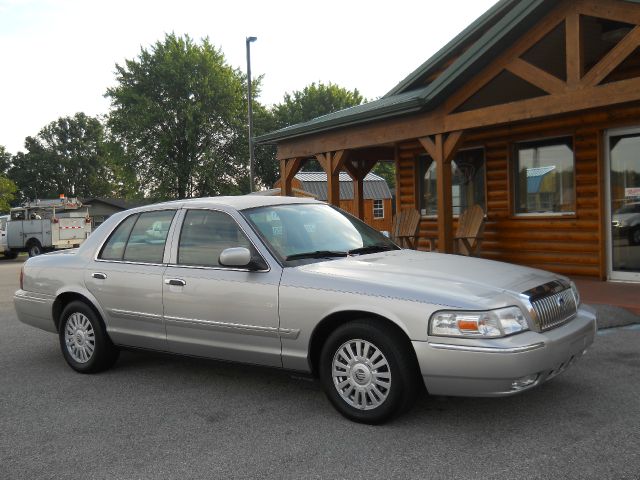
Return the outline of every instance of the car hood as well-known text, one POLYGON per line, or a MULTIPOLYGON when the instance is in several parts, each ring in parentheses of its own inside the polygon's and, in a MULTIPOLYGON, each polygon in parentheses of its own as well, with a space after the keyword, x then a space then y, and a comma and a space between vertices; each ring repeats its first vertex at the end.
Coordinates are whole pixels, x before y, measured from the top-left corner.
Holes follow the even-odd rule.
POLYGON ((464 307, 483 305, 489 308, 499 294, 506 294, 511 298, 532 288, 559 278, 559 276, 545 271, 499 262, 456 255, 450 255, 409 250, 393 251, 314 263, 295 268, 304 276, 314 277, 319 281, 329 281, 334 288, 347 291, 359 290, 363 293, 395 297, 444 305, 464 307))

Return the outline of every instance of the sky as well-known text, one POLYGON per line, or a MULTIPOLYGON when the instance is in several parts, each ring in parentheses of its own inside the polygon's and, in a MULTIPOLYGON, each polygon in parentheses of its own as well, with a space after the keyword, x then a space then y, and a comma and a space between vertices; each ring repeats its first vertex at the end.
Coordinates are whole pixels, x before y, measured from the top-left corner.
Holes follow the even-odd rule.
POLYGON ((206 37, 225 54, 228 64, 246 72, 246 36, 257 36, 257 41, 251 45, 252 76, 264 75, 260 100, 266 106, 281 102, 285 93, 301 90, 312 82, 331 82, 349 89, 357 89, 370 101, 385 94, 494 4, 496 0, 409 1, 405 0, 324 0, 311 2, 302 0, 240 0, 222 2, 211 0, 0 0, 0 143, 12 153, 23 150, 25 136, 34 136, 47 124, 61 117, 83 112, 89 115, 106 115, 110 106, 103 93, 115 83, 115 65, 137 57, 141 47, 148 48, 167 33, 186 34, 197 40, 206 37))

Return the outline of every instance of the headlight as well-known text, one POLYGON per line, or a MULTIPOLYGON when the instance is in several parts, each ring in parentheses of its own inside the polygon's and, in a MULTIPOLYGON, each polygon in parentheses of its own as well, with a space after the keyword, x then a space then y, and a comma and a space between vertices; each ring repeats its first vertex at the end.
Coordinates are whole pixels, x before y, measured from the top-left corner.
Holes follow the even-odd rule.
POLYGON ((579 292, 574 282, 572 280, 570 284, 576 305, 577 308, 580 304, 581 299, 580 296, 579 292))
POLYGON ((521 310, 517 307, 507 307, 502 309, 487 311, 442 311, 434 313, 430 320, 430 334, 438 336, 496 338, 528 330, 528 323, 521 310))

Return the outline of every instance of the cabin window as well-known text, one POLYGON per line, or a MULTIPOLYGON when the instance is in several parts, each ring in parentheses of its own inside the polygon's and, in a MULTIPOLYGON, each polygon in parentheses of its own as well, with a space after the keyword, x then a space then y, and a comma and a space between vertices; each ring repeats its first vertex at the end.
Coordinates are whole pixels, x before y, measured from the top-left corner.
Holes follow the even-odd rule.
POLYGON ((548 140, 523 142, 515 145, 515 177, 514 182, 515 214, 562 214, 575 212, 575 161, 572 137, 565 137, 548 140))
MULTIPOLYGON (((486 212, 485 189, 485 158, 483 149, 478 148, 459 151, 452 162, 452 197, 453 215, 459 215, 470 206, 478 203, 486 212)), ((437 177, 436 164, 430 156, 424 155, 419 158, 420 170, 420 202, 421 216, 437 216, 438 212, 437 191, 437 177)))
POLYGON ((384 204, 382 199, 374 199, 373 202, 373 218, 376 219, 383 219, 384 217, 384 204))

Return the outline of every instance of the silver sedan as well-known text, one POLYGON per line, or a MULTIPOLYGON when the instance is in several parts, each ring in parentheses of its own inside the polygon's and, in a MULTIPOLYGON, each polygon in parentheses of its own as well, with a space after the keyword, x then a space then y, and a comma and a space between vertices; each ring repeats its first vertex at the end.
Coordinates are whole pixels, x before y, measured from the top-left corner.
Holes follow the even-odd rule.
POLYGON ((78 372, 95 373, 113 366, 120 349, 130 347, 255 364, 311 373, 318 376, 331 403, 346 417, 359 422, 380 423, 407 409, 424 385, 430 394, 472 396, 503 396, 527 390, 557 375, 581 357, 594 338, 596 321, 594 311, 581 304, 577 289, 565 278, 548 272, 480 259, 400 249, 386 237, 343 211, 313 200, 278 197, 245 196, 187 200, 158 204, 118 213, 102 224, 80 248, 31 258, 23 266, 20 289, 13 296, 20 321, 57 334, 65 361, 78 372))

